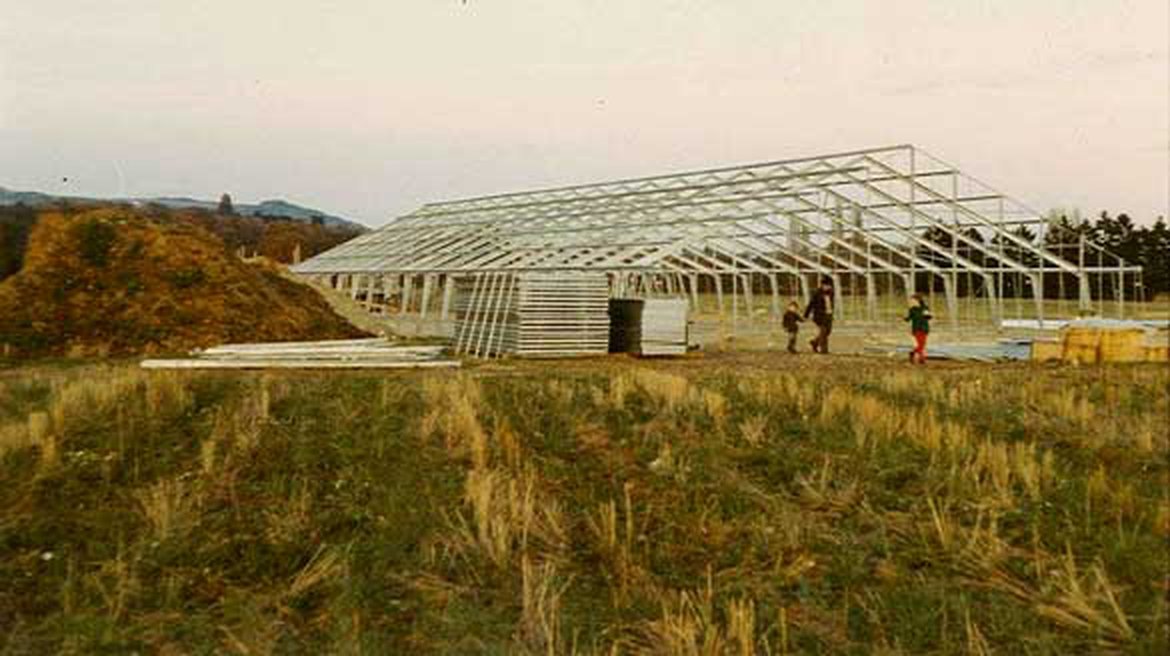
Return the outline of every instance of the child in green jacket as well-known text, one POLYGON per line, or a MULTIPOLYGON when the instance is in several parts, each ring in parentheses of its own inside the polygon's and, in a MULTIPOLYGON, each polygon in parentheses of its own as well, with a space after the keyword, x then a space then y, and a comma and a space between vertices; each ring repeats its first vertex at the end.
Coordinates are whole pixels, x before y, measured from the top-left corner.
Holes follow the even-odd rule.
POLYGON ((910 362, 924 364, 926 360, 926 343, 930 328, 931 313, 922 295, 916 293, 911 296, 909 311, 904 320, 910 322, 911 330, 915 340, 915 347, 910 354, 910 362))

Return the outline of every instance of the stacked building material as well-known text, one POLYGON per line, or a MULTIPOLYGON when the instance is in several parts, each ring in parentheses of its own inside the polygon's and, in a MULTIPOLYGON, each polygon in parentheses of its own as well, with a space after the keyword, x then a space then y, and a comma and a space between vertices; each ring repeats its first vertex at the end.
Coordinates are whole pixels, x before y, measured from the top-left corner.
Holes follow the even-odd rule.
POLYGON ((1115 321, 1087 320, 1071 322, 1062 332, 1063 353, 1061 358, 1067 362, 1087 364, 1118 362, 1140 362, 1148 359, 1145 350, 1146 330, 1129 322, 1115 321))
POLYGON ((442 358, 443 346, 397 346, 381 337, 372 339, 236 344, 230 344, 192 352, 190 358, 174 359, 148 359, 141 363, 142 368, 153 369, 369 369, 459 367, 460 361, 442 358))
POLYGON ((688 331, 688 302, 684 299, 646 299, 643 306, 641 328, 641 341, 640 354, 645 355, 681 355, 687 353, 688 331))
POLYGON ((1063 326, 1059 340, 1035 340, 1032 345, 1032 359, 1043 361, 1061 361, 1080 364, 1151 362, 1170 362, 1170 334, 1156 322, 1124 320, 1082 319, 1068 322, 1063 326))
POLYGON ((609 342, 608 279, 606 274, 560 272, 556 273, 487 273, 459 280, 456 289, 454 346, 457 353, 466 353, 479 357, 496 357, 506 354, 528 357, 555 357, 606 354, 609 342))
POLYGON ((459 277, 456 282, 452 308, 454 315, 453 349, 459 354, 469 354, 481 357, 501 357, 505 351, 505 343, 511 343, 515 336, 504 334, 515 330, 515 319, 512 315, 512 305, 515 301, 518 281, 513 274, 486 273, 474 276, 459 277))
POLYGON ((1080 319, 1046 319, 1042 321, 1035 319, 1005 319, 1000 322, 1000 327, 1004 329, 1046 330, 1058 331, 1073 326, 1087 327, 1092 326, 1110 328, 1127 326, 1153 330, 1163 330, 1170 329, 1170 320, 1156 319, 1118 319, 1082 318, 1080 319))

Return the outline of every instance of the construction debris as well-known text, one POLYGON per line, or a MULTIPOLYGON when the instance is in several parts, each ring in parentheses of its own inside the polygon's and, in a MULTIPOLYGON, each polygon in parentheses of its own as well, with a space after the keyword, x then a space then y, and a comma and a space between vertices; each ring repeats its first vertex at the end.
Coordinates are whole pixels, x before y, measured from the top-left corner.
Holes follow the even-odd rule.
MULTIPOLYGON (((927 346, 927 360, 949 360, 992 363, 1025 360, 1030 359, 1031 340, 1002 340, 997 342, 981 343, 931 344, 927 346)), ((901 345, 893 348, 867 347, 868 352, 882 352, 892 356, 897 355, 908 355, 913 348, 908 345, 901 345)))
POLYGON ((375 369, 460 367, 459 360, 442 358, 444 346, 396 346, 384 338, 306 342, 289 342, 230 344, 192 352, 190 358, 174 359, 150 359, 142 361, 141 366, 147 369, 375 369))

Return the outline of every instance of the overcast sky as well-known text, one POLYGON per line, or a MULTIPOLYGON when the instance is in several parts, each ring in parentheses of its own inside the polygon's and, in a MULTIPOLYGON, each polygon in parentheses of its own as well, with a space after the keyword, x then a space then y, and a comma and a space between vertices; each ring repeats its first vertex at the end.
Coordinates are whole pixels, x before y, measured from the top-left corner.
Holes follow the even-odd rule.
POLYGON ((227 190, 240 203, 279 196, 376 225, 430 200, 789 157, 911 142, 1037 209, 1073 205, 1088 213, 1126 211, 1143 222, 1167 213, 1170 170, 1170 19, 1167 0, 582 0, 185 0, 0 0, 0 186, 81 195, 116 196, 187 195, 212 198, 227 190))

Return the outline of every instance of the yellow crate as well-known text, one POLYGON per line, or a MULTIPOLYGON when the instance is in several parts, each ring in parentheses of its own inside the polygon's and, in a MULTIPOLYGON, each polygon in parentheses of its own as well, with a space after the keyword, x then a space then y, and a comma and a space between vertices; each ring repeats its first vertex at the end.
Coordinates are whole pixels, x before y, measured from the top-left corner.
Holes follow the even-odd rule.
POLYGON ((1076 327, 1066 329, 1062 337, 1062 359, 1067 362, 1089 364, 1094 364, 1100 361, 1101 330, 1096 328, 1081 328, 1076 327))
POLYGON ((1140 329, 1123 329, 1119 330, 1102 330, 1099 347, 1100 362, 1141 362, 1146 360, 1145 343, 1145 331, 1140 329))
POLYGON ((1063 344, 1055 340, 1034 340, 1031 345, 1031 349, 1030 356, 1032 361, 1058 361, 1062 359, 1063 355, 1063 344))
POLYGON ((1170 362, 1170 346, 1166 345, 1147 345, 1145 348, 1145 360, 1148 362, 1154 362, 1165 363, 1170 362))

